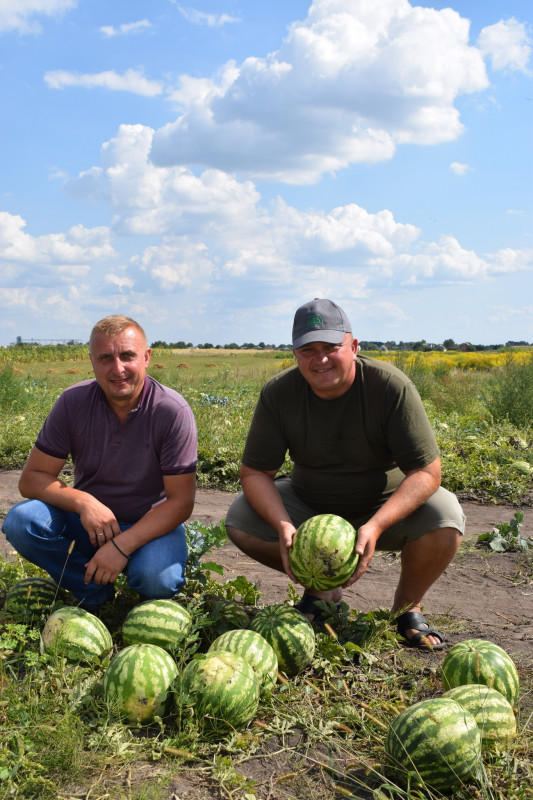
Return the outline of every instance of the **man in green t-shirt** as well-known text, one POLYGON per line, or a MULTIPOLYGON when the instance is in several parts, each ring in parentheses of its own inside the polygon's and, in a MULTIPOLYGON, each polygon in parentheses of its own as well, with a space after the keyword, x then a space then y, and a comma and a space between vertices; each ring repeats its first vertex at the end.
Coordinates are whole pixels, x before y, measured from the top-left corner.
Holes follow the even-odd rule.
MULTIPOLYGON (((358 345, 345 312, 331 300, 317 299, 304 304, 296 311, 293 328, 293 350, 298 364, 270 380, 262 389, 244 449, 241 471, 242 491, 231 505, 225 520, 229 537, 246 555, 295 579, 289 566, 288 551, 297 528, 307 519, 321 513, 334 513, 350 521, 358 532, 356 549, 360 556, 357 568, 345 588, 363 576, 376 549, 401 551, 401 572, 391 609, 398 614, 396 626, 408 645, 426 649, 442 649, 443 635, 432 629, 420 612, 422 598, 455 556, 464 530, 464 516, 455 496, 440 486, 441 476, 439 450, 420 397, 408 377, 388 363, 357 355, 358 345), (290 478, 278 475, 288 452, 293 464, 290 478)), ((328 591, 305 589, 298 608, 316 623, 321 619, 316 599, 340 603, 343 587, 328 591)))

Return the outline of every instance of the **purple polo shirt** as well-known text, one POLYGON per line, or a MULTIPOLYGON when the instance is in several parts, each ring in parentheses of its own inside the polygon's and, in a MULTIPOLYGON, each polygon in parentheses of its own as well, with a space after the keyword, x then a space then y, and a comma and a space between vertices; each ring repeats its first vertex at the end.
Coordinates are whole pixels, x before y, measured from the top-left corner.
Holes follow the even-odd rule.
POLYGON ((195 472, 197 460, 197 433, 193 413, 184 398, 177 392, 146 376, 139 403, 122 424, 107 402, 103 392, 95 379, 81 382, 66 389, 53 406, 36 440, 36 448, 55 458, 66 459, 70 453, 74 466, 74 487, 92 495, 111 509, 118 521, 135 522, 165 497, 163 477, 195 472))

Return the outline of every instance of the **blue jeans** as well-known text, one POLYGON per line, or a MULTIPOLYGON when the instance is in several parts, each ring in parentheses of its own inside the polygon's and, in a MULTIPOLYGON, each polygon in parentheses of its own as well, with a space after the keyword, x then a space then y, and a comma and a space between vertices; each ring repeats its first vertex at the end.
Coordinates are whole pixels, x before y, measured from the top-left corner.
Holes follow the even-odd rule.
MULTIPOLYGON (((63 510, 38 500, 25 500, 12 507, 5 518, 2 528, 7 540, 22 557, 46 571, 56 583, 69 590, 84 605, 98 605, 113 598, 114 589, 112 584, 102 585, 84 583, 85 565, 98 550, 91 543, 77 513, 63 510), (69 555, 72 541, 75 545, 69 555)), ((133 553, 124 571, 129 587, 146 599, 171 598, 183 587, 187 553, 185 526, 181 524, 173 530, 147 543, 133 553)), ((121 531, 127 531, 133 523, 119 523, 121 531)))

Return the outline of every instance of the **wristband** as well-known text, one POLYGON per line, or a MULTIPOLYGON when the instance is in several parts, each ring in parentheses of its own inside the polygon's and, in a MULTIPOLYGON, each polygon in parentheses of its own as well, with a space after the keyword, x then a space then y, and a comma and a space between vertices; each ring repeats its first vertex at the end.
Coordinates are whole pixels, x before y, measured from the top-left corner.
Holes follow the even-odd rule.
POLYGON ((131 557, 132 556, 128 555, 122 551, 120 547, 116 544, 115 540, 112 537, 111 542, 123 557, 124 557, 129 561, 131 557))

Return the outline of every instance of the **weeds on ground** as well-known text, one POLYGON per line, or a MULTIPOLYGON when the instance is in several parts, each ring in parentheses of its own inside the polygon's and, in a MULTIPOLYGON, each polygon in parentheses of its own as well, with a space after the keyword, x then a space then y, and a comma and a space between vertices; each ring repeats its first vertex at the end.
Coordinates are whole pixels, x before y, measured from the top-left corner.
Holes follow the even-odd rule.
POLYGON ((523 518, 523 513, 517 511, 509 523, 503 522, 496 525, 491 532, 479 535, 476 541, 496 552, 518 552, 525 551, 533 547, 533 539, 521 536, 520 531, 523 518))

